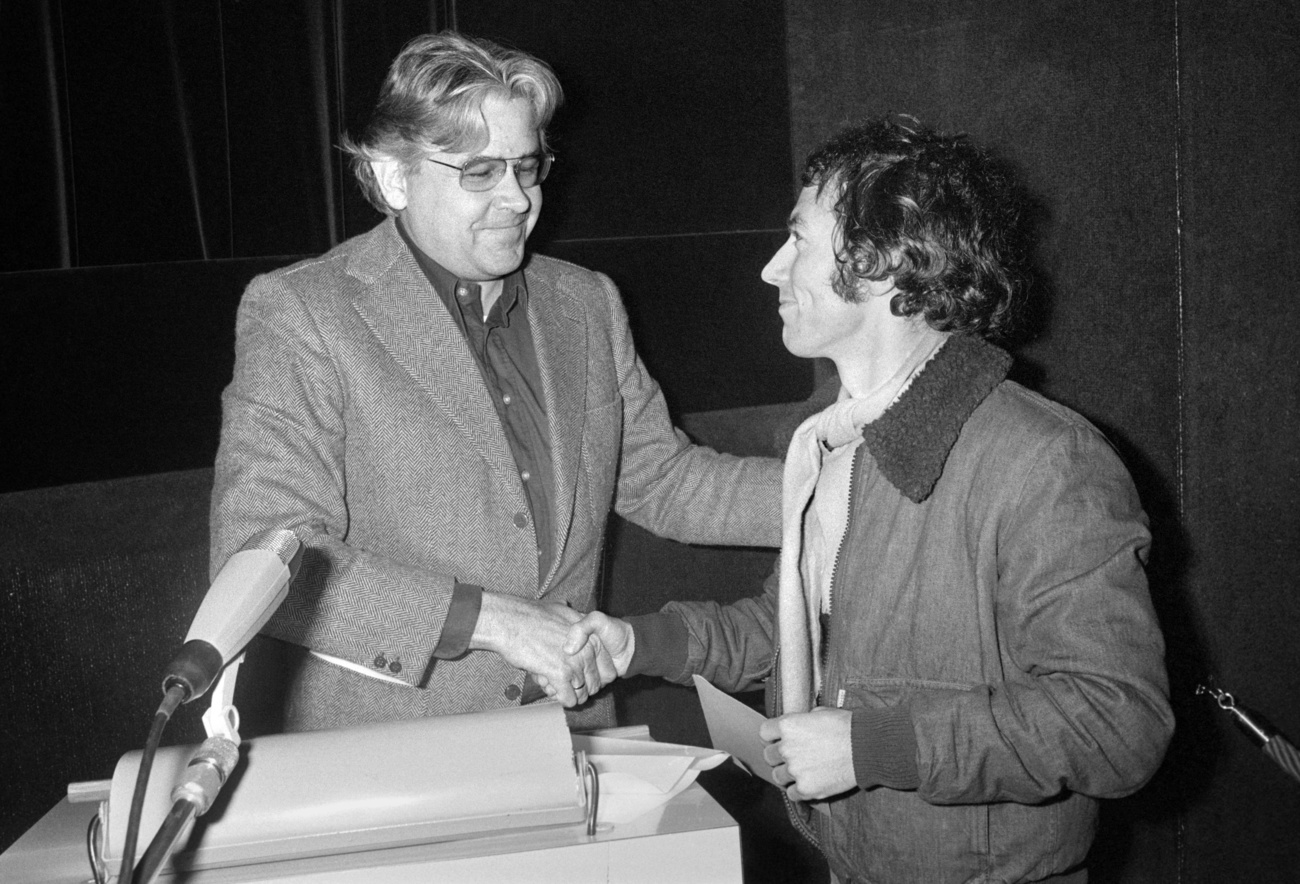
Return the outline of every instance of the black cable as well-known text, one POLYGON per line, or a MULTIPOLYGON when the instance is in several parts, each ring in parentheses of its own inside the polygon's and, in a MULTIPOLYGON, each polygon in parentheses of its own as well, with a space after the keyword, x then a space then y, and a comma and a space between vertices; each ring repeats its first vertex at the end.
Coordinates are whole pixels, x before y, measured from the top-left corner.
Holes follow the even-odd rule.
POLYGON ((170 855, 177 840, 189 823, 196 818, 199 809, 192 800, 181 799, 174 802, 170 811, 160 827, 159 831, 142 856, 137 871, 138 884, 150 884, 155 880, 162 865, 170 855))
POLYGON ((150 772, 163 731, 172 714, 185 699, 187 692, 183 685, 176 684, 167 688, 162 702, 154 718, 141 758, 129 812, 126 834, 118 880, 124 884, 131 884, 133 877, 133 869, 140 825, 150 772))

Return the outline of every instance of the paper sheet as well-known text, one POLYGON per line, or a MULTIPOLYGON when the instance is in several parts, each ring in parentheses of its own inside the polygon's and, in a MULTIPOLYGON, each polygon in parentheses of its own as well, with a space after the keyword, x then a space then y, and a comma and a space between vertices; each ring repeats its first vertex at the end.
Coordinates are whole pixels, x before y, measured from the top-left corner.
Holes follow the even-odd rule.
POLYGON ((730 753, 737 762, 751 773, 776 786, 772 770, 763 757, 765 744, 759 735, 759 727, 765 719, 761 714, 713 686, 699 675, 694 675, 694 680, 714 748, 730 753))

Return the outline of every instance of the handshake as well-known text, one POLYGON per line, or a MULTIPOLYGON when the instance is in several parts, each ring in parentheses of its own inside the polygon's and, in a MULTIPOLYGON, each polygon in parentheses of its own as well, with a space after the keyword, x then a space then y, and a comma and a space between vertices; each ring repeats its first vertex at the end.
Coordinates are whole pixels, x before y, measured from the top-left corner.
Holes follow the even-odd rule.
POLYGON ((626 622, 595 611, 585 616, 565 605, 484 592, 479 618, 470 645, 471 649, 489 650, 499 654, 510 664, 529 673, 549 697, 559 700, 566 707, 580 705, 617 678, 625 674, 634 652, 634 638, 631 626, 626 622))
MULTIPOLYGON (((635 651, 635 638, 631 624, 596 611, 583 615, 563 605, 484 592, 479 624, 490 641, 477 647, 498 652, 508 663, 530 673, 547 695, 570 707, 583 703, 609 683, 626 674, 635 651)), ((793 800, 820 799, 845 792, 857 785, 851 745, 852 713, 847 709, 818 707, 809 712, 789 714, 763 721, 758 734, 765 744, 763 758, 772 769, 772 779, 793 800)))

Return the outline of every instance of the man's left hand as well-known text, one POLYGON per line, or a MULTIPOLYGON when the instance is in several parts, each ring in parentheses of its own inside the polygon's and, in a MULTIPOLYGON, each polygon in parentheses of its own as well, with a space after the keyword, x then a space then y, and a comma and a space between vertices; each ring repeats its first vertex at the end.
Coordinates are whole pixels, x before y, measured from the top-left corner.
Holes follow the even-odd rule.
POLYGON ((785 788, 787 795, 794 800, 815 800, 838 795, 856 786, 851 743, 851 711, 818 706, 812 712, 791 714, 764 721, 760 728, 760 737, 769 743, 764 752, 765 760, 772 766, 776 782, 785 788))

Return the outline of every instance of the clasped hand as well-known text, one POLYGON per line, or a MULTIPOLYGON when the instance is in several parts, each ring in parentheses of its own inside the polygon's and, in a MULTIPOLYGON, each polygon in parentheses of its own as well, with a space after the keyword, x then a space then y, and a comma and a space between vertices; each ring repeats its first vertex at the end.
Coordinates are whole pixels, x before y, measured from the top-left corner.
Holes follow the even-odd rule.
POLYGON ((596 629, 584 630, 577 625, 585 620, 581 613, 561 604, 526 599, 494 593, 485 593, 470 648, 495 651, 512 665, 529 673, 546 694, 568 707, 581 704, 621 674, 596 629))

